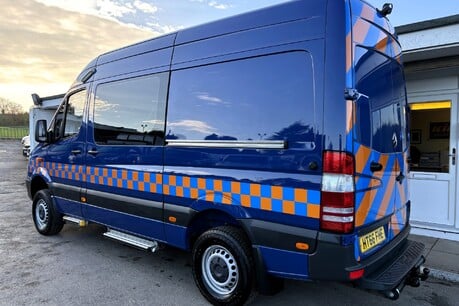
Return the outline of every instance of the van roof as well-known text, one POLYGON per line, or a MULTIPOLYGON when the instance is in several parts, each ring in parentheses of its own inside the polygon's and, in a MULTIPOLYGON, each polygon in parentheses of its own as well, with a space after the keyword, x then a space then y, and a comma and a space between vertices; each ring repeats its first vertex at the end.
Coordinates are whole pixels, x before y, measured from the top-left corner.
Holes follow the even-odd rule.
MULTIPOLYGON (((255 28, 297 20, 321 16, 325 15, 327 0, 314 1, 297 0, 272 6, 249 12, 185 29, 117 49, 103 54, 98 57, 97 65, 103 64, 138 54, 149 52, 204 39, 221 35, 229 34, 255 28)), ((91 68, 88 65, 85 69, 91 68)))

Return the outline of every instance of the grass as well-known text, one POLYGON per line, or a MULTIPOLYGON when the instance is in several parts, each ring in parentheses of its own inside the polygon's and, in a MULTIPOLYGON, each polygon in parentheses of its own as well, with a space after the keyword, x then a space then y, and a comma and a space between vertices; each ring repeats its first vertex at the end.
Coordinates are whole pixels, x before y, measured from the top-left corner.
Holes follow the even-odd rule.
POLYGON ((25 136, 29 134, 29 129, 26 127, 0 127, 0 139, 21 139, 25 136))

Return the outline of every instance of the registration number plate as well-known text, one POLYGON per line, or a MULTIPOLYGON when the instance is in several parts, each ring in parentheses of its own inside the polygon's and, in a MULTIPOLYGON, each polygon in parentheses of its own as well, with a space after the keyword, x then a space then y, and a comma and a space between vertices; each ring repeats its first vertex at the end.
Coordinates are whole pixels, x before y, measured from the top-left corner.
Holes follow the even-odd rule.
POLYGON ((362 253, 366 252, 372 249, 381 243, 386 239, 384 228, 385 227, 380 227, 375 230, 359 238, 360 249, 362 253))

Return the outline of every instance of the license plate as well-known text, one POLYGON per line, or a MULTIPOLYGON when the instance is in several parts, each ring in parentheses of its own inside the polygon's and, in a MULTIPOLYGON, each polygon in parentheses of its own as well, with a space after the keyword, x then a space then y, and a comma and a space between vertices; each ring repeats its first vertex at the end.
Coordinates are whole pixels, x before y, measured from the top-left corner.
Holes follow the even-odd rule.
POLYGON ((386 239, 385 232, 383 227, 380 227, 375 230, 359 238, 360 249, 362 253, 367 252, 381 243, 386 239))

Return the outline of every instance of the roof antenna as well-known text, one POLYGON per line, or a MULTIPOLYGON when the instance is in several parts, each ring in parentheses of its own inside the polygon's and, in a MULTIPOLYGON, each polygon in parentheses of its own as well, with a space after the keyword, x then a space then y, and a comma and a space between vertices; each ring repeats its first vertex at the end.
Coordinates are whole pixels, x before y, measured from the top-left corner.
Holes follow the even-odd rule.
POLYGON ((393 4, 391 3, 386 3, 382 6, 384 7, 380 10, 381 9, 377 9, 378 13, 384 17, 385 17, 391 13, 393 9, 393 4))

